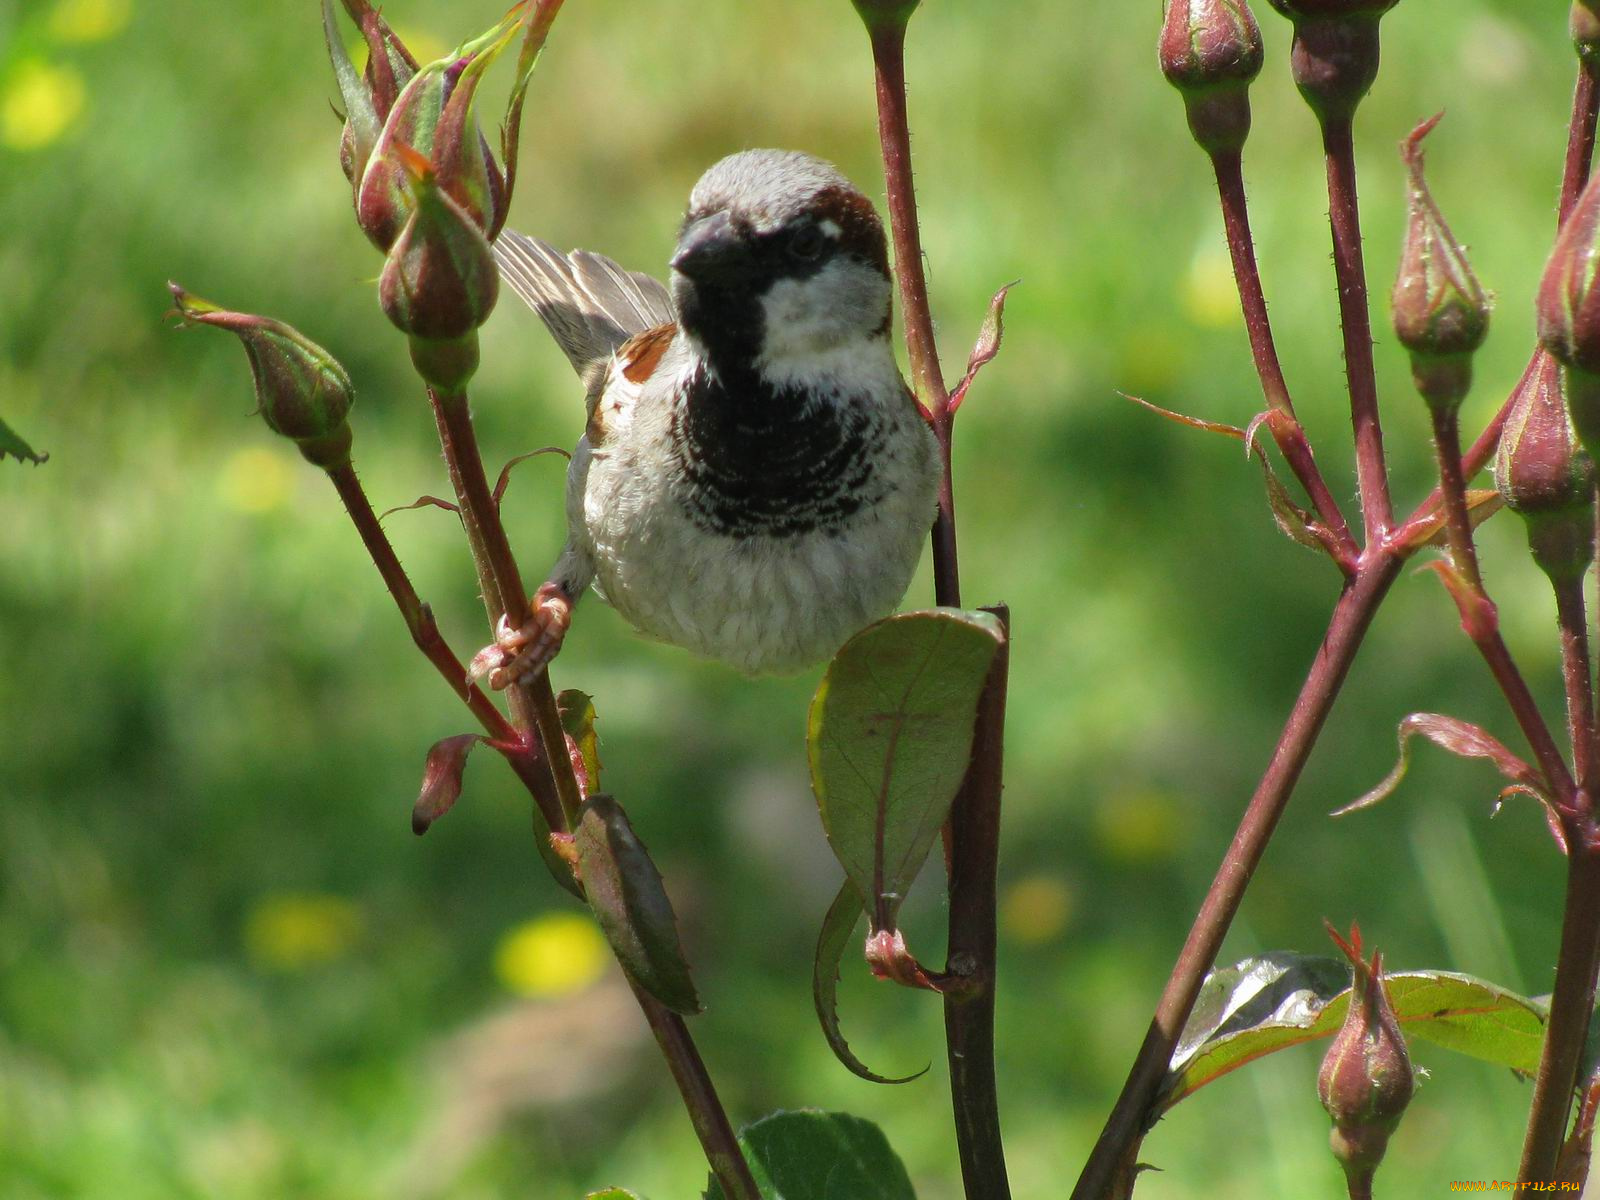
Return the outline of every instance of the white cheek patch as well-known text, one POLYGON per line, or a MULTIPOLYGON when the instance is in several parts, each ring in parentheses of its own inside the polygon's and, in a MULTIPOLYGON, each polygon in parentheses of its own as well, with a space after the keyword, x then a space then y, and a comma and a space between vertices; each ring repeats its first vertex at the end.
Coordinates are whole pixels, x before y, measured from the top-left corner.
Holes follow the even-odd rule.
POLYGON ((788 359, 819 353, 852 341, 870 339, 881 329, 889 308, 889 283, 878 271, 852 258, 838 257, 809 278, 778 280, 762 298, 764 318, 763 367, 780 367, 788 359))
POLYGON ((820 222, 818 226, 823 233, 831 239, 837 241, 841 236, 843 231, 840 225, 831 219, 825 219, 820 222))

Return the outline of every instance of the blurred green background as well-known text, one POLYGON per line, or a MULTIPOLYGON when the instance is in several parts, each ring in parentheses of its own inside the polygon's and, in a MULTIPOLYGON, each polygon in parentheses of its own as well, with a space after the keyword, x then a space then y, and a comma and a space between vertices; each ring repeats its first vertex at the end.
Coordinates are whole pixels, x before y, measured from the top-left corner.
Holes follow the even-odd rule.
MULTIPOLYGON (((254 420, 244 362, 232 339, 162 323, 169 276, 215 301, 288 319, 340 355, 359 383, 356 459, 380 507, 448 490, 424 402, 370 286, 380 262, 351 223, 316 7, 153 0, 0 1, 0 414, 52 458, 0 469, 0 1197, 570 1198, 618 1182, 661 1200, 699 1195, 704 1165, 659 1059, 590 925, 534 862, 525 798, 491 755, 473 761, 463 803, 420 843, 407 823, 426 746, 469 722, 416 653, 323 479, 254 420)), ((1120 1083, 1176 949, 1311 658, 1337 586, 1333 570, 1277 535, 1238 445, 1160 423, 1116 392, 1242 425, 1259 407, 1204 162, 1154 64, 1157 3, 930 1, 912 26, 911 99, 933 300, 953 373, 996 286, 1016 277, 1005 348, 962 410, 956 468, 968 600, 1010 602, 1017 641, 1010 712, 998 1062, 1016 1195, 1064 1195, 1120 1083)), ((937 1004, 846 972, 845 1033, 871 1065, 931 1073, 894 1090, 858 1082, 830 1059, 811 1014, 809 952, 837 877, 807 793, 802 716, 817 675, 756 682, 635 638, 607 609, 588 603, 555 674, 596 694, 609 779, 669 878, 709 1012, 692 1024, 736 1121, 800 1104, 845 1108, 880 1120, 928 1200, 958 1196, 937 1004)), ((1433 578, 1406 575, 1381 615, 1226 948, 1231 959, 1268 947, 1328 950, 1321 921, 1357 918, 1393 966, 1469 970, 1534 994, 1550 988, 1562 868, 1536 813, 1515 805, 1491 825, 1492 773, 1425 751, 1394 802, 1335 825, 1323 815, 1382 776, 1404 712, 1443 710, 1516 735, 1433 578)), ((848 2, 571 0, 533 82, 514 224, 661 271, 688 188, 711 160, 749 145, 808 148, 881 194, 866 44, 848 2)), ((1562 5, 1506 0, 1408 0, 1384 21, 1386 66, 1357 129, 1391 463, 1403 504, 1429 486, 1425 421, 1384 323, 1404 197, 1396 143, 1418 118, 1449 108, 1428 149, 1436 193, 1500 304, 1466 422, 1477 428, 1516 378, 1531 342, 1531 294, 1549 244, 1573 70, 1562 5)), ((1258 3, 1269 50, 1247 163, 1265 280, 1291 385, 1339 497, 1353 498, 1318 140, 1286 76, 1287 24, 1258 3)), ((1318 1051, 1305 1047, 1223 1080, 1176 1111, 1147 1141, 1142 1197, 1338 1195, 1313 1084, 1318 1051)), ((1388 1194, 1418 1196, 1513 1171, 1529 1090, 1507 1074, 1421 1046, 1426 1081, 1383 1170, 1388 1194)), ((490 324, 474 398, 489 459, 576 438, 582 410, 571 373, 535 321, 508 300, 490 324)), ((1552 606, 1510 517, 1484 531, 1487 569, 1513 646, 1553 715, 1560 690, 1552 606)), ((391 517, 389 531, 458 650, 485 638, 472 571, 452 518, 427 509, 391 517)), ((561 542, 557 460, 520 467, 506 509, 526 573, 536 578, 561 542)), ((425 56, 498 17, 495 1, 393 0, 387 15, 425 56)), ((909 907, 913 943, 936 960, 942 916, 937 863, 909 907)))

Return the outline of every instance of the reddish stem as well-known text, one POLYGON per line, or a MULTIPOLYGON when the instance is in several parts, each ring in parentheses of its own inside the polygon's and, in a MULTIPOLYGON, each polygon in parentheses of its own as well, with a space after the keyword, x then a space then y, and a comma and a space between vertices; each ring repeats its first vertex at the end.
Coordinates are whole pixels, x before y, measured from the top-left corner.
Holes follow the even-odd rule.
MULTIPOLYGON (((527 597, 484 470, 465 393, 442 394, 430 388, 429 394, 453 486, 459 499, 461 515, 480 575, 487 582, 485 598, 493 621, 500 613, 516 625, 528 614, 527 597)), ((684 1022, 636 986, 634 991, 667 1060, 708 1161, 729 1200, 762 1200, 719 1098, 684 1022)), ((531 685, 515 684, 509 689, 513 713, 520 728, 537 728, 568 829, 575 825, 581 798, 548 674, 542 671, 531 685)))
POLYGON ((1594 698, 1585 598, 1582 577, 1569 577, 1553 584, 1562 644, 1563 676, 1566 694, 1569 738, 1572 749, 1574 773, 1585 792, 1592 795, 1594 783, 1592 775, 1595 731, 1594 698))
POLYGON ((1124 1087, 1072 1194, 1072 1200, 1101 1200, 1135 1143, 1143 1136, 1149 1112, 1172 1057, 1173 1050, 1245 892, 1377 610, 1399 572, 1403 559, 1392 553, 1369 554, 1336 603, 1324 639, 1269 762, 1189 932, 1124 1087))
POLYGON ((1459 443, 1459 418, 1456 410, 1444 411, 1435 409, 1432 414, 1436 461, 1440 477, 1440 493, 1446 516, 1446 540, 1456 569, 1476 593, 1483 594, 1483 587, 1466 497, 1464 468, 1459 443))
POLYGON ((1341 566, 1350 575, 1359 552, 1344 516, 1317 467, 1304 431, 1297 418, 1277 354, 1253 243, 1240 151, 1217 152, 1211 156, 1236 283, 1255 366, 1267 405, 1274 415, 1266 422, 1284 458, 1306 491, 1322 521, 1338 543, 1341 566))
POLYGON ((1334 262, 1355 441, 1357 471, 1367 544, 1379 545, 1393 520, 1378 405, 1369 309, 1361 237, 1352 126, 1350 119, 1326 121, 1323 131, 1334 262))
POLYGON ((1569 139, 1563 177, 1558 224, 1564 224, 1588 180, 1595 147, 1597 114, 1600 110, 1600 87, 1593 67, 1581 62, 1573 99, 1573 117, 1569 127, 1569 139))
POLYGON ((1600 854, 1582 838, 1574 838, 1569 831, 1569 874, 1558 963, 1545 1037, 1519 1173, 1519 1183, 1548 1183, 1554 1181, 1580 1063, 1594 1008, 1596 966, 1600 959, 1600 854))

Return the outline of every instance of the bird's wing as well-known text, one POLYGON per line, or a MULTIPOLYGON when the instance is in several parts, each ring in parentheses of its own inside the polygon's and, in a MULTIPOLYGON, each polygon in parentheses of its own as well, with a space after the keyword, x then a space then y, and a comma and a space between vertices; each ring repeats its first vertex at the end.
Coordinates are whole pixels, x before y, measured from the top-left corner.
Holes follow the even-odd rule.
POLYGON ((613 354, 633 336, 674 320, 671 296, 665 285, 648 275, 628 271, 604 256, 579 250, 566 255, 544 241, 507 229, 495 241, 492 248, 503 279, 540 317, 592 392, 597 389, 613 354))

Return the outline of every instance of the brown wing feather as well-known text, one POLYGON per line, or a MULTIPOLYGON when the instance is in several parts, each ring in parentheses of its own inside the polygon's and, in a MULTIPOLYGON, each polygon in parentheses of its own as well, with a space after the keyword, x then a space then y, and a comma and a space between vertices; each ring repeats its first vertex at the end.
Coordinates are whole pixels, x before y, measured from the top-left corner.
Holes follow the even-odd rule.
MULTIPOLYGON (((641 384, 654 372, 677 332, 677 324, 668 322, 637 334, 618 347, 614 354, 617 370, 628 383, 641 384)), ((603 444, 605 436, 605 406, 601 404, 602 392, 596 391, 589 398, 586 432, 591 448, 603 444)), ((621 407, 614 401, 612 407, 621 407)))

